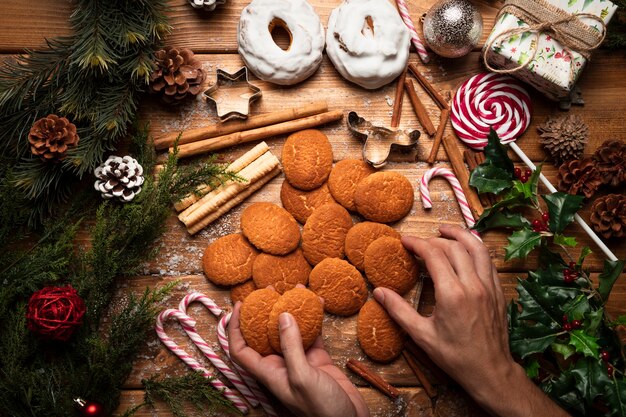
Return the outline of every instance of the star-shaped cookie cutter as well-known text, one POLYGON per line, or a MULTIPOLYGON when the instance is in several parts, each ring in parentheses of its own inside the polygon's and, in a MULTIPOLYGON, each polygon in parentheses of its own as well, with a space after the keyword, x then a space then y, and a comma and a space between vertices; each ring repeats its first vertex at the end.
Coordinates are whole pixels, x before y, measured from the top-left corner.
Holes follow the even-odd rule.
POLYGON ((251 84, 248 79, 248 68, 244 66, 232 74, 219 68, 216 71, 216 82, 203 93, 204 97, 215 104, 217 115, 222 122, 233 118, 239 118, 244 119, 248 117, 251 103, 258 99, 262 96, 261 89, 251 84), (230 98, 228 90, 233 90, 237 95, 230 98), (237 94, 237 90, 246 90, 237 94), (241 85, 245 86, 242 89, 241 85), (247 103, 244 106, 243 102, 247 103))
POLYGON ((379 168, 385 165, 392 150, 396 150, 404 152, 410 151, 416 148, 421 133, 417 129, 410 132, 402 130, 391 130, 384 127, 375 126, 371 123, 358 115, 355 111, 351 111, 348 116, 347 124, 350 131, 358 138, 364 142, 363 151, 363 159, 375 168, 379 168))

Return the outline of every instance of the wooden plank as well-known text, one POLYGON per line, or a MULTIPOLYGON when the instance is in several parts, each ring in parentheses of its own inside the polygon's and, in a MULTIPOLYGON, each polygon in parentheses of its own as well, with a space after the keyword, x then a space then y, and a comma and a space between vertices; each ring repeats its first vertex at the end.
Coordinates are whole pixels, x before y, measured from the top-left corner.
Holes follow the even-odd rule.
MULTIPOLYGON (((369 360, 360 349, 356 336, 356 315, 347 318, 326 314, 323 325, 323 337, 325 345, 337 365, 348 374, 354 383, 364 386, 364 381, 347 371, 344 365, 348 358, 355 358, 363 361, 395 386, 415 386, 419 384, 402 357, 388 364, 378 364, 369 360)), ((231 309, 231 304, 228 289, 218 287, 208 282, 203 275, 189 275, 178 277, 161 277, 147 276, 131 278, 124 281, 115 298, 114 307, 130 293, 140 293, 147 287, 159 286, 176 279, 180 281, 168 299, 162 303, 162 308, 176 308, 180 300, 187 293, 194 291, 203 292, 223 308, 231 309)), ((140 389, 140 380, 156 375, 181 375, 188 370, 183 363, 160 343, 155 333, 151 332, 133 364, 133 369, 124 386, 127 389, 140 389)), ((215 351, 221 353, 215 333, 216 319, 200 305, 195 304, 190 307, 188 314, 196 319, 198 331, 215 351)), ((617 281, 607 306, 607 311, 614 316, 626 314, 626 273, 617 281)), ((211 366, 191 344, 178 324, 174 322, 169 322, 164 326, 168 335, 191 354, 210 368, 211 366)), ((507 301, 516 297, 517 278, 525 275, 520 273, 500 273, 499 276, 507 301)), ((429 279, 426 279, 419 310, 423 314, 430 314, 435 303, 433 288, 429 279)), ((597 279, 597 274, 593 274, 591 279, 597 279)))
MULTIPOLYGON (((193 9, 186 0, 171 0, 169 16, 173 31, 166 41, 168 45, 190 48, 199 53, 237 53, 237 27, 241 11, 249 4, 249 0, 229 0, 212 12, 205 12, 193 9)), ((0 52, 10 53, 26 49, 40 48, 45 45, 45 38, 70 34, 68 19, 72 10, 72 3, 66 0, 52 0, 34 6, 30 3, 17 0, 3 0, 0 16, 0 52)), ((484 18, 484 29, 481 44, 485 41, 493 26, 494 18, 500 6, 486 0, 478 0, 473 2, 478 8, 484 18)), ((332 10, 342 2, 339 0, 311 0, 311 4, 319 15, 323 26, 327 27, 328 18, 332 10)), ((437 0, 423 0, 419 2, 407 2, 410 13, 421 34, 419 19, 437 0)))
MULTIPOLYGON (((363 397, 373 417, 392 417, 396 416, 411 417, 487 417, 486 413, 479 408, 466 394, 457 388, 451 388, 443 389, 437 399, 436 403, 432 402, 421 388, 400 388, 401 394, 397 400, 392 401, 377 391, 371 388, 359 387, 359 391, 363 397)), ((121 393, 119 408, 112 415, 118 416, 123 414, 126 410, 143 402, 144 391, 140 390, 126 390, 121 393)), ((164 403, 158 402, 155 407, 141 407, 134 416, 139 417, 152 417, 156 415, 163 417, 173 416, 164 403)), ((259 407, 251 410, 248 416, 253 417, 267 416, 259 407)), ((207 416, 206 412, 199 412, 190 407, 187 414, 191 417, 207 416)), ((290 412, 277 404, 277 410, 281 416, 294 416, 290 412)), ((215 417, 220 417, 228 415, 223 413, 210 414, 215 417)))

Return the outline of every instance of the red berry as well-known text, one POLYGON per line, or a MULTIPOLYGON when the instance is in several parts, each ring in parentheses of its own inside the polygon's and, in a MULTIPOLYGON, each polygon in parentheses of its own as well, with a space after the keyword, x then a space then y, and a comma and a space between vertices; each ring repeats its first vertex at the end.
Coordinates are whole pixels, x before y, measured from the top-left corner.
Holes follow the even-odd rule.
POLYGON ((568 332, 572 330, 572 324, 568 323, 564 323, 566 324, 563 324, 563 329, 568 332))
POLYGON ((568 317, 565 313, 562 318, 562 323, 565 324, 563 323, 567 323, 569 322, 568 317))
POLYGON ((526 177, 530 177, 532 175, 532 171, 530 169, 526 169, 524 173, 525 178, 526 177))
POLYGON ((516 178, 520 179, 522 175, 521 170, 520 168, 515 168, 514 170, 514 174, 516 178))
POLYGON ((529 178, 530 177, 525 175, 521 177, 520 180, 522 183, 526 183, 528 180, 529 178))
POLYGON ((549 214, 548 212, 544 212, 541 217, 543 221, 547 223, 549 220, 549 214))
POLYGON ((566 275, 565 277, 564 275, 564 282, 570 284, 568 283, 573 283, 576 279, 576 277, 570 275, 566 275))
POLYGON ((535 227, 540 227, 542 225, 540 220, 536 219, 534 221, 533 219, 532 226, 535 227))
POLYGON ((607 375, 611 378, 613 377, 614 371, 614 367, 612 365, 608 364, 607 365, 607 375))
POLYGON ((582 322, 579 320, 573 320, 571 324, 573 329, 580 329, 582 326, 582 322))
POLYGON ((610 355, 608 351, 604 350, 600 352, 600 357, 603 361, 608 362, 610 359, 610 355))
POLYGON ((572 261, 570 262, 569 263, 569 268, 573 270, 575 270, 577 265, 576 262, 572 261))

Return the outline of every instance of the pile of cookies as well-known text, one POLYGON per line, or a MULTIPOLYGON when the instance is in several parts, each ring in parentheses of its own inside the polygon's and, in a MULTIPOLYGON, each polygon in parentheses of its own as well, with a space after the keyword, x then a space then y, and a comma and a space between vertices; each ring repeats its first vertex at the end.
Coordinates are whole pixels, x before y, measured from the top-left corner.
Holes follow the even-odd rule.
POLYGON ((241 313, 241 330, 248 344, 263 355, 280 352, 278 317, 284 310, 293 314, 301 330, 305 347, 309 347, 321 332, 323 312, 348 317, 358 312, 357 334, 360 345, 371 359, 382 362, 391 361, 401 353, 403 342, 402 331, 375 300, 368 300, 368 282, 373 287, 384 286, 404 295, 417 283, 418 266, 414 257, 402 246, 399 233, 386 224, 400 220, 410 212, 414 199, 413 187, 407 178, 396 172, 377 172, 362 160, 343 160, 334 165, 332 148, 326 136, 318 130, 305 130, 290 135, 283 146, 282 162, 285 176, 281 191, 282 206, 264 202, 252 204, 243 211, 241 218, 241 233, 224 236, 211 243, 204 252, 203 265, 207 278, 215 284, 231 286, 232 302, 243 301, 241 313), (360 215, 367 220, 354 225, 350 212, 360 215), (301 233, 299 223, 303 224, 301 233))

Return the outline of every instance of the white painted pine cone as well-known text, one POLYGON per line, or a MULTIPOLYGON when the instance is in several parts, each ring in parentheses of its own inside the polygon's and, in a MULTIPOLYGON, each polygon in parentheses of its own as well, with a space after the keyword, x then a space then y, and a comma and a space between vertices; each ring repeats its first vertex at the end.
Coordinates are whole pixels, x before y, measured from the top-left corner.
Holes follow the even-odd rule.
POLYGON ((133 200, 135 196, 141 192, 141 186, 144 182, 143 169, 141 165, 133 158, 127 155, 123 157, 115 156, 111 156, 103 163, 95 169, 94 174, 97 178, 94 184, 94 188, 102 194, 103 198, 110 199, 115 198, 123 202, 129 202, 133 200))
POLYGON ((202 8, 206 11, 213 11, 219 5, 225 4, 226 0, 188 0, 190 4, 193 8, 199 9, 202 8))

